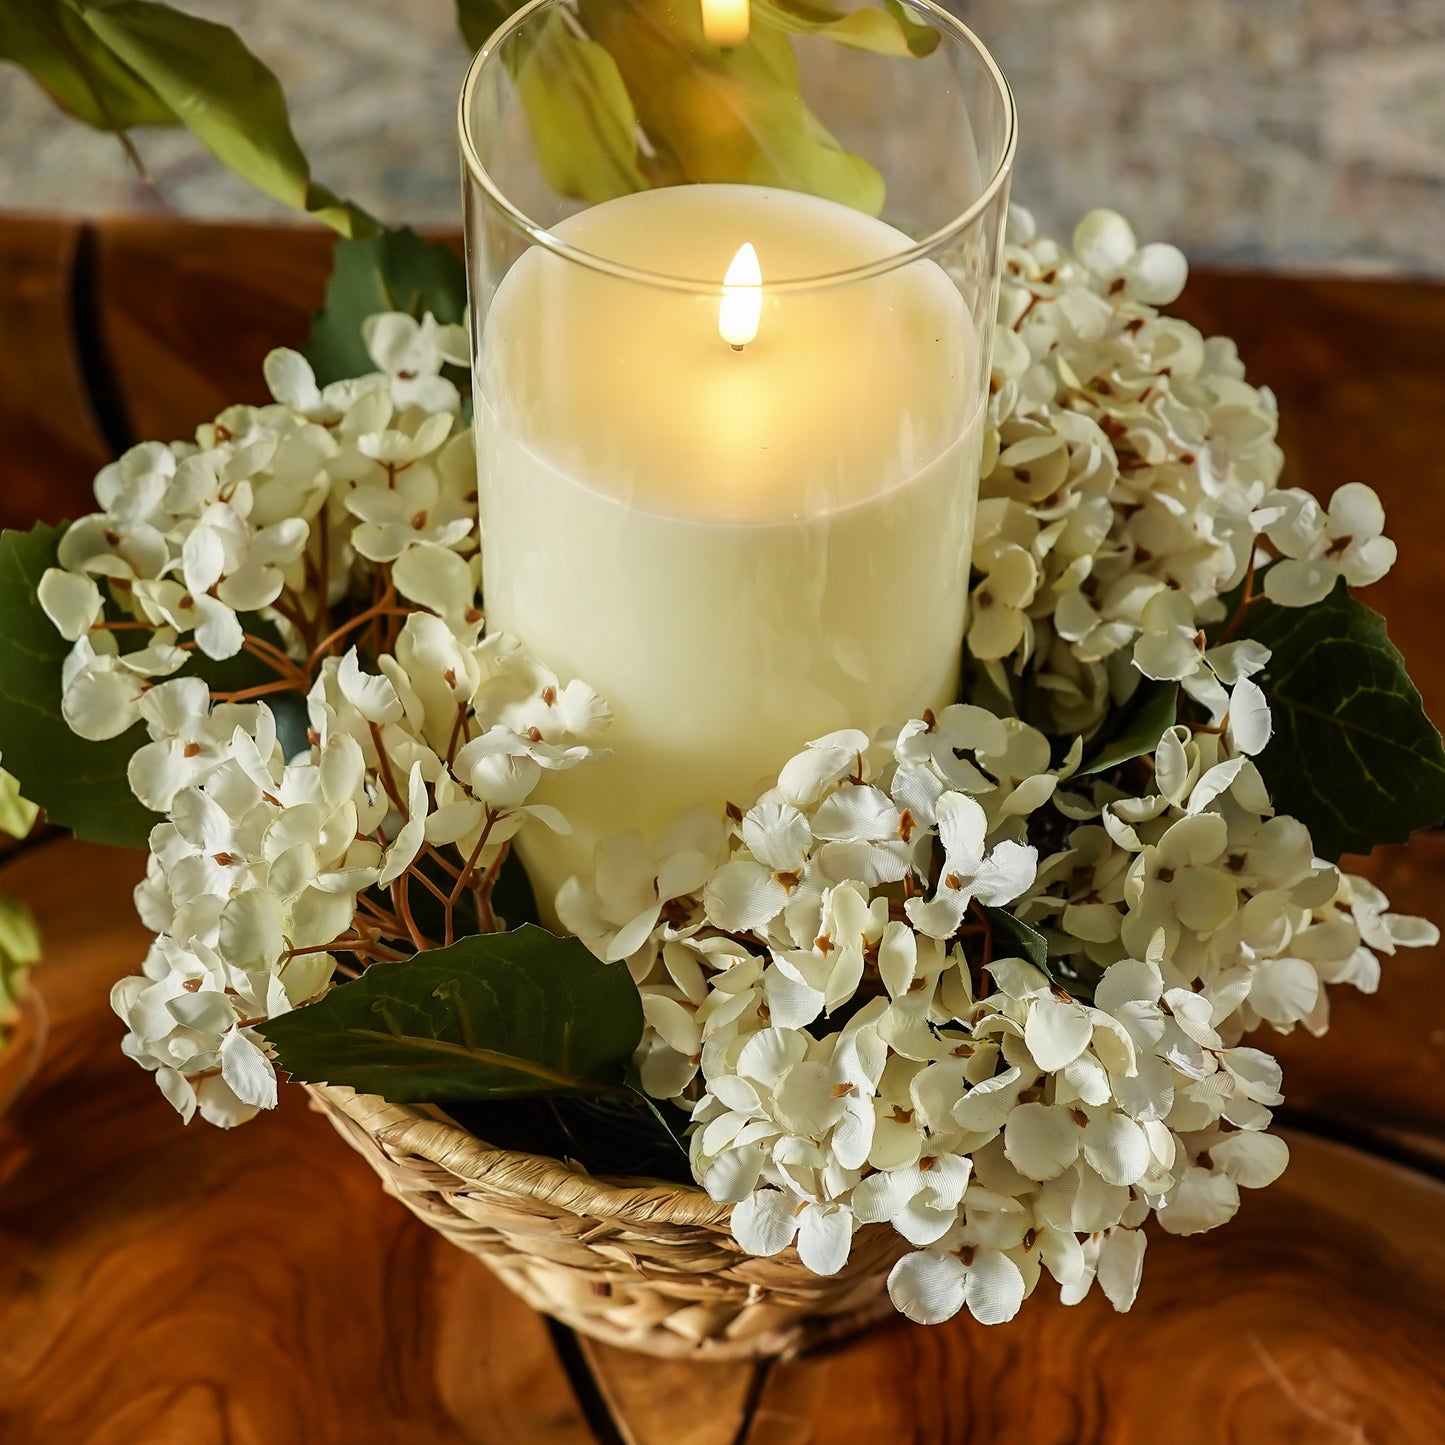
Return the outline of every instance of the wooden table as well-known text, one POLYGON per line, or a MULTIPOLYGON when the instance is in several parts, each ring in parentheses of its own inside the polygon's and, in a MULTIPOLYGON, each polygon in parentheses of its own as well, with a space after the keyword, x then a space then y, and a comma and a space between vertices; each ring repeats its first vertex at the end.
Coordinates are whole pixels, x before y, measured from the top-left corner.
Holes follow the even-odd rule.
MULTIPOLYGON (((539 1319, 380 1192, 369 1170, 289 1088, 278 1111, 228 1136, 199 1123, 184 1129, 145 1075, 121 1057, 107 989, 138 963, 147 941, 128 904, 140 859, 57 839, 10 859, 0 889, 29 898, 45 927, 49 957, 37 975, 52 1024, 40 1075, 0 1129, 0 1440, 7 1445, 587 1445, 895 1445, 1089 1445, 1093 1442, 1438 1445, 1445 1426, 1445 989, 1438 956, 1389 959, 1377 998, 1340 994, 1327 1039, 1282 1039, 1294 1163, 1278 1186, 1247 1198, 1234 1224, 1195 1240, 1154 1239, 1135 1312, 1116 1317, 1097 1296, 1069 1311, 1043 1286, 1015 1323, 986 1331, 963 1319, 930 1330, 899 1323, 820 1357, 773 1368, 664 1364, 593 1345, 539 1319)), ((319 233, 143 222, 97 224, 9 219, 0 222, 0 526, 83 512, 92 471, 134 438, 183 436, 229 400, 261 400, 260 360, 271 346, 301 340, 327 271, 327 238, 319 233)), ((1205 273, 1177 308, 1207 328, 1235 334, 1252 373, 1278 392, 1291 479, 1321 491, 1363 477, 1383 494, 1402 562, 1372 594, 1411 660, 1433 714, 1445 717, 1445 658, 1437 641, 1445 597, 1437 540, 1445 517, 1445 467, 1437 438, 1445 388, 1445 289, 1205 273)), ((1401 908, 1444 915, 1445 840, 1431 835, 1368 864, 1401 908)))

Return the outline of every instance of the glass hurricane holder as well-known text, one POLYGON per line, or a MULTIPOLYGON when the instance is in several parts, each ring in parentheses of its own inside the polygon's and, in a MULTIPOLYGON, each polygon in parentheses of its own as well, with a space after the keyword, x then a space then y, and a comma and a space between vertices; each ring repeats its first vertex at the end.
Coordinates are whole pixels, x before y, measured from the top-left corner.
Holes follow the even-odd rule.
MULTIPOLYGON (((518 842, 547 921, 560 884, 590 866, 600 838, 634 829, 650 847, 686 808, 745 804, 805 742, 847 727, 870 731, 956 699, 1015 114, 1006 80, 973 34, 929 0, 901 0, 926 56, 870 53, 821 35, 756 37, 775 58, 782 43, 797 63, 771 65, 772 104, 728 143, 748 73, 732 50, 708 43, 692 0, 535 0, 496 32, 471 65, 460 106, 487 629, 514 635, 563 679, 583 678, 613 707, 609 757, 551 778, 540 795, 567 815, 569 836, 533 826, 518 842), (620 144, 608 105, 577 104, 578 56, 605 20, 607 43, 621 54, 635 27, 670 26, 665 85, 638 87, 632 154, 600 184, 581 162, 620 144), (728 118, 711 146, 694 131, 681 160, 666 130, 679 114, 728 118), (539 115, 565 127, 566 149, 534 127, 539 115)), ((687 850, 676 832, 659 851, 687 850)))

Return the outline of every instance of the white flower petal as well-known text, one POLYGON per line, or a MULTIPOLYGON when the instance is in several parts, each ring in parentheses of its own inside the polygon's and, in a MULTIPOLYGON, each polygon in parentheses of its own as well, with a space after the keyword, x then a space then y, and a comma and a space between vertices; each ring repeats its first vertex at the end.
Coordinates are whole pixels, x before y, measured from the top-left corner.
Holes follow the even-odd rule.
POLYGON ((848 1260, 854 1225, 852 1213, 847 1208, 809 1203, 803 1209, 799 1219, 797 1246, 800 1259, 812 1273, 822 1276, 829 1276, 837 1273, 848 1260))
MULTIPOLYGON (((710 1197, 718 1202, 740 1203, 749 1199, 756 1189, 764 1158, 763 1151, 754 1145, 725 1149, 707 1164, 702 1181, 710 1197)), ((775 1190, 769 1194, 782 1198, 775 1190)), ((755 1253, 777 1252, 752 1250, 755 1253)))
POLYGON ((794 1214, 795 1200, 780 1190, 763 1188, 734 1205, 730 1222, 733 1235, 740 1246, 749 1254, 766 1257, 778 1254, 792 1243, 798 1231, 798 1221, 794 1214))
POLYGON ((274 1108, 277 1102, 277 1084, 274 1066, 246 1030, 234 1027, 221 1038, 219 1050, 222 1078, 241 1103, 256 1108, 274 1108))
POLYGON ((1082 1138, 1083 1152, 1088 1163, 1106 1183, 1125 1186, 1136 1184, 1149 1169, 1150 1153, 1148 1137, 1143 1127, 1123 1113, 1111 1111, 1095 1114, 1084 1128, 1082 1138))
POLYGON ((1141 1279, 1147 1240, 1142 1230, 1115 1228, 1106 1232, 1101 1241, 1097 1266, 1097 1276, 1102 1292, 1118 1312, 1128 1311, 1136 1299, 1141 1279))
POLYGON ((1239 1208, 1238 1185, 1226 1172, 1191 1166, 1186 1171, 1178 1184, 1158 1211, 1159 1224, 1166 1232, 1177 1235, 1188 1235, 1203 1232, 1228 1222, 1239 1208))
POLYGON ((1216 1166, 1243 1188, 1263 1188, 1274 1182, 1283 1173, 1289 1162, 1288 1144, 1278 1136, 1252 1131, 1242 1131, 1227 1135, 1209 1147, 1209 1156, 1216 1166))
POLYGON ((788 890, 762 864, 746 859, 735 859, 721 866, 708 880, 704 892, 704 907, 710 920, 715 926, 731 932, 761 931, 788 903, 788 890))
POLYGON ((1080 1148, 1080 1129, 1067 1109, 1034 1102, 1020 1105, 1009 1114, 1004 1130, 1004 1149, 1007 1159, 1026 1177, 1040 1181, 1055 1178, 1077 1158, 1080 1148))
POLYGON ((1016 1263, 1006 1253, 991 1249, 978 1249, 968 1267, 964 1290, 965 1302, 974 1318, 983 1324, 1003 1323, 1014 1318, 1022 1304, 1026 1291, 1025 1279, 1016 1263))
POLYGON ((888 1277, 888 1291, 895 1308, 909 1319, 920 1324, 939 1324, 951 1318, 963 1308, 968 1271, 955 1255, 929 1250, 905 1255, 893 1268, 888 1277))
POLYGON ((37 600, 63 638, 73 642, 86 634, 102 616, 103 604, 98 586, 92 577, 51 567, 43 574, 37 589, 37 600))
POLYGON ((1030 1053, 1041 1070, 1052 1073, 1063 1068, 1087 1048, 1092 1038, 1093 1026, 1085 1009, 1076 1003, 1047 996, 1035 999, 1025 1024, 1024 1038, 1030 1053))

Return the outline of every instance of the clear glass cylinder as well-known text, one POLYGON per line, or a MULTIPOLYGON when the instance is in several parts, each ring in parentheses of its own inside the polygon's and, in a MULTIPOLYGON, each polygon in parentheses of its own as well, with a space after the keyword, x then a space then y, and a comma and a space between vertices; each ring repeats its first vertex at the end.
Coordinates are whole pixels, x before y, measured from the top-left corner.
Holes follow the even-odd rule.
POLYGON ((545 914, 565 878, 588 868, 600 838, 636 830, 647 847, 688 807, 745 806, 805 742, 844 728, 871 732, 956 699, 1015 112, 1005 79, 973 34, 930 0, 802 8, 792 1, 608 0, 532 0, 496 32, 471 65, 460 105, 487 628, 515 635, 564 680, 580 676, 612 704, 611 755, 550 779, 544 793, 572 822, 572 835, 518 840, 545 914))

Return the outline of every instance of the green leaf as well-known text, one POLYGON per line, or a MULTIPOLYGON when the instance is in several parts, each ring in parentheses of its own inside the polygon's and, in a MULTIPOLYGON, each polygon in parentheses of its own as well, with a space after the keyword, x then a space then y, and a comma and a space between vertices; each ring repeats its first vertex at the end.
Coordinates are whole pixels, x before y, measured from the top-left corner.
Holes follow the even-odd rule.
POLYGON ((560 938, 530 924, 510 933, 477 935, 401 962, 374 965, 356 980, 336 986, 320 1000, 264 1025, 282 1068, 298 1081, 346 1085, 399 1103, 483 1100, 542 1094, 621 1094, 644 1025, 640 997, 627 967, 600 963, 576 937, 560 938))
POLYGON ((685 0, 579 0, 578 12, 587 34, 606 48, 616 62, 653 153, 641 162, 653 184, 720 181, 782 186, 824 196, 874 215, 881 210, 885 192, 882 177, 870 163, 844 150, 803 101, 797 61, 788 35, 768 25, 754 25, 747 42, 724 50, 707 45, 702 36, 700 6, 685 0))
POLYGON ((424 240, 409 228, 381 231, 361 239, 339 240, 333 248, 333 268, 323 305, 303 351, 321 384, 369 373, 375 369, 362 338, 361 324, 372 314, 384 311, 403 311, 417 318, 430 311, 440 323, 460 323, 466 306, 466 268, 456 253, 443 243, 424 240))
POLYGON ((550 16, 516 68, 516 86, 527 112, 540 167, 547 182, 559 195, 580 197, 595 203, 648 188, 649 183, 638 164, 638 119, 625 83, 611 55, 600 44, 572 35, 559 15, 550 16))
POLYGON ((22 796, 17 779, 4 770, 0 768, 0 830, 17 839, 27 837, 31 831, 38 815, 38 807, 22 796))
POLYGON ((913 56, 921 58, 933 53, 941 42, 941 36, 933 27, 917 18, 916 13, 898 0, 883 0, 883 8, 897 23, 905 33, 909 50, 913 56))
MULTIPOLYGON (((0 1025, 7 1023, 12 1015, 29 967, 39 960, 41 953, 41 939, 38 927, 28 908, 18 900, 0 896, 0 1025)), ((5 1041, 0 1034, 0 1045, 5 1041)))
POLYGON ((992 957, 1018 957, 1026 960, 1043 971, 1048 972, 1047 945, 1044 936, 1030 925, 1018 919, 1004 908, 991 906, 982 906, 990 927, 993 942, 992 957))
POLYGON ((377 229, 373 218, 312 180, 308 164, 292 132, 284 95, 275 76, 229 28, 150 0, 11 0, 0 17, 0 57, 23 65, 63 108, 90 124, 116 132, 130 149, 124 133, 135 125, 181 125, 188 129, 219 161, 261 191, 288 206, 312 214, 344 235, 365 235, 377 229))
MULTIPOLYGON (((576 25, 557 15, 528 51, 510 56, 545 178, 557 193, 596 202, 656 185, 717 180, 783 186, 824 196, 876 215, 883 205, 883 180, 873 165, 843 149, 804 102, 790 34, 825 34, 842 43, 890 55, 923 57, 936 48, 940 37, 895 0, 885 0, 883 8, 841 12, 821 0, 755 0, 752 34, 740 45, 721 50, 704 42, 697 0, 579 0, 576 25)), ((518 6, 507 0, 458 0, 458 19, 465 39, 475 51, 518 6)))
MULTIPOLYGON (((87 840, 126 847, 144 847, 159 817, 142 806, 130 791, 126 774, 131 755, 148 740, 143 726, 137 724, 118 737, 98 743, 81 738, 72 732, 61 714, 61 669, 72 645, 60 636, 38 603, 36 591, 45 570, 54 565, 63 528, 40 525, 26 533, 7 531, 0 535, 0 717, 0 757, 27 799, 40 806, 50 821, 87 840)), ((215 690, 236 691, 270 679, 274 674, 250 654, 243 654, 221 663, 197 656, 180 675, 202 675, 215 690)), ((246 631, 275 640, 275 631, 255 617, 243 616, 246 631)))
MULTIPOLYGON (((651 184, 638 166, 638 118, 618 68, 609 53, 555 14, 544 21, 526 50, 514 42, 505 54, 527 115, 540 168, 550 187, 560 195, 578 197, 594 203, 647 188, 651 184)), ((457 19, 465 41, 475 52, 519 5, 503 0, 457 0, 457 19)))
POLYGON ((0 962, 20 966, 31 965, 39 960, 41 953, 41 940, 38 927, 28 908, 21 901, 0 895, 0 962))
POLYGON ((1250 604, 1234 636, 1262 641, 1273 653, 1266 669, 1256 677, 1271 704, 1274 737, 1257 762, 1277 808, 1301 819, 1309 828, 1317 853, 1332 860, 1347 852, 1367 853, 1378 844, 1405 842, 1414 831, 1445 822, 1445 749, 1380 615, 1351 598, 1342 580, 1326 600, 1307 608, 1284 608, 1265 600, 1250 604))
POLYGON ((72 9, 115 57, 141 78, 185 126, 219 161, 261 191, 288 206, 312 214, 344 235, 362 235, 377 228, 374 220, 311 180, 309 165, 292 132, 284 94, 276 77, 229 28, 148 0, 66 0, 72 9))
POLYGON ((843 12, 819 0, 751 0, 752 19, 792 34, 823 34, 840 43, 879 54, 903 57, 929 55, 938 45, 941 37, 932 28, 917 21, 906 8, 894 0, 883 9, 867 7, 843 12))
POLYGON ((1097 971, 1090 976, 1080 971, 1074 958, 1065 954, 1050 955, 1046 935, 1013 915, 1004 908, 985 906, 982 910, 987 917, 992 935, 992 954, 993 958, 1016 957, 1025 959, 1044 973, 1051 983, 1081 1001, 1092 1002, 1097 981, 1097 971))
POLYGON ((457 0, 456 8, 458 24, 465 42, 471 51, 475 52, 481 49, 491 35, 523 2, 510 3, 506 0, 457 0))
POLYGON ((1145 679, 1101 736, 1096 736, 1092 743, 1093 750, 1081 765, 1078 776, 1086 776, 1102 772, 1138 757, 1154 753, 1164 732, 1176 722, 1179 686, 1177 682, 1145 679))
POLYGON ((690 1155, 686 1134, 690 1120, 689 1115, 672 1103, 655 1099, 647 1093, 641 1084, 640 1076, 633 1072, 627 1078, 627 1088, 646 1109, 670 1142, 685 1159, 690 1155))
POLYGON ((49 820, 90 841, 142 848, 158 818, 135 799, 126 782, 126 768, 132 753, 147 740, 140 724, 115 739, 92 743, 73 734, 61 716, 61 667, 72 646, 60 636, 40 607, 35 594, 42 574, 54 564, 62 529, 41 525, 29 533, 5 532, 0 538, 0 651, 0 755, 27 797, 42 807, 49 820))
POLYGON ((15 0, 0 7, 0 58, 19 65, 68 113, 96 129, 120 132, 138 125, 177 125, 175 114, 136 73, 110 53, 63 0, 15 0))

